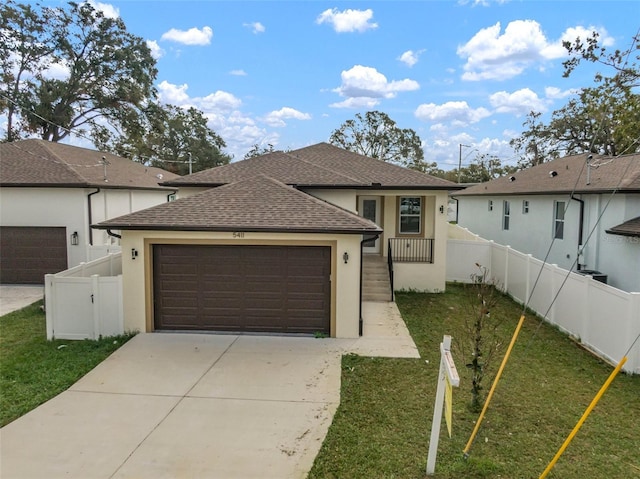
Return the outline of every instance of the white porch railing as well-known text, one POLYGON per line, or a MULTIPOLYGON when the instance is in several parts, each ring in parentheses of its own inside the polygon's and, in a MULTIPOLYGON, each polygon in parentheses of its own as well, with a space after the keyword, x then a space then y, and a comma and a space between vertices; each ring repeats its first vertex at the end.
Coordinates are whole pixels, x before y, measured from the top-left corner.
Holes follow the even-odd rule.
POLYGON ((88 263, 84 263, 62 272, 45 276, 45 304, 47 339, 95 339, 124 333, 123 318, 123 302, 121 253, 115 253, 88 263))
POLYGON ((626 292, 595 280, 589 276, 570 272, 552 264, 548 264, 508 247, 477 238, 469 239, 449 239, 447 247, 447 281, 471 282, 471 275, 478 272, 476 263, 488 268, 490 277, 498 284, 503 291, 522 304, 526 304, 542 318, 573 337, 600 357, 615 364, 626 354, 628 359, 623 369, 627 373, 640 374, 640 341, 630 350, 631 346, 640 333, 640 292, 626 292))

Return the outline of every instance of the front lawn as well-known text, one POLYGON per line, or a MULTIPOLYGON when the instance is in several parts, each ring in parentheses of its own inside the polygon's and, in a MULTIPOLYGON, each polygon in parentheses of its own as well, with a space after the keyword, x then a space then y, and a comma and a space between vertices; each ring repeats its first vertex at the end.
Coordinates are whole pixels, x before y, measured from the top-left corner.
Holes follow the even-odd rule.
POLYGON ((96 341, 85 340, 81 341, 59 340, 47 341, 45 315, 41 308, 42 300, 23 309, 0 317, 0 428, 28 412, 49 399, 64 391, 132 337, 131 335, 107 338, 96 341))
MULTIPOLYGON (((454 349, 454 359, 461 377, 461 386, 454 390, 453 438, 449 439, 443 422, 435 477, 454 479, 491 478, 538 478, 564 441, 613 369, 535 316, 528 315, 468 459, 464 459, 462 453, 479 414, 470 411, 470 381, 465 359, 454 349)), ((343 358, 341 402, 326 439, 309 475, 309 479, 346 478, 424 478, 439 361, 439 344, 445 334, 452 335, 454 343, 462 336, 461 328, 469 304, 461 284, 449 284, 444 294, 401 293, 397 295, 397 304, 420 351, 422 359, 393 359, 347 356, 343 358)), ((612 479, 640 478, 640 377, 619 374, 548 477, 567 479, 603 478, 612 479)), ((507 318, 498 331, 505 351, 523 308, 503 296, 500 303, 491 312, 491 316, 507 318)), ((497 370, 502 357, 497 357, 492 370, 497 370)))

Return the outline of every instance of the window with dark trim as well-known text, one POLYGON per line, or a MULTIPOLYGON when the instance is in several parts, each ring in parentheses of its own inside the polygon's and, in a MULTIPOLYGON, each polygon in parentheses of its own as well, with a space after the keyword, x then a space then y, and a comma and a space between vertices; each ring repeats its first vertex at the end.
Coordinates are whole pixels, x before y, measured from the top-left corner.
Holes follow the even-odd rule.
POLYGON ((493 211, 493 202, 492 200, 488 200, 488 211, 493 211))
POLYGON ((554 201, 554 224, 553 237, 556 239, 563 239, 564 233, 565 206, 565 202, 561 201, 554 201))
POLYGON ((422 197, 400 197, 399 206, 399 232, 402 234, 420 234, 422 230, 421 228, 422 208, 422 197))
POLYGON ((522 205, 522 213, 524 214, 528 214, 529 212, 529 201, 527 200, 523 200, 522 205))
POLYGON ((502 229, 505 230, 509 230, 510 220, 510 202, 508 201, 503 201, 503 214, 502 229))

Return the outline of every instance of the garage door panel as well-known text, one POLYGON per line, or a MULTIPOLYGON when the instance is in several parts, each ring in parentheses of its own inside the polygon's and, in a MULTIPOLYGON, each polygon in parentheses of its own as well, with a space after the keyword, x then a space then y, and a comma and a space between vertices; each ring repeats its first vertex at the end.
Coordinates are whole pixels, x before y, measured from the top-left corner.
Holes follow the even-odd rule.
POLYGON ((330 332, 330 247, 275 246, 180 245, 154 245, 154 297, 159 298, 192 292, 188 301, 168 303, 160 300, 155 300, 154 323, 156 329, 200 329, 204 330, 299 333, 330 332), (174 310, 182 305, 189 311, 188 319, 182 317, 174 310), (195 270, 195 281, 185 281, 180 274, 187 271, 193 276, 195 270), (195 320, 191 313, 194 307, 197 311, 195 320))
POLYGON ((24 227, 2 226, 0 230, 0 281, 4 284, 43 284, 45 274, 56 273, 67 269, 67 236, 65 227, 24 227))

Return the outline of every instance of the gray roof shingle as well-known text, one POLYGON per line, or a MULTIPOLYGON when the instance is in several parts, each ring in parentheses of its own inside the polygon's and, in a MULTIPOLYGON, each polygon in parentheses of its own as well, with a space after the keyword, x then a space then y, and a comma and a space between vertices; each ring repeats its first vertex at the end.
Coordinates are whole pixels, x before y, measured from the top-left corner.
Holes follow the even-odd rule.
POLYGON ((455 192, 454 196, 518 195, 539 194, 599 193, 615 191, 628 192, 640 192, 640 154, 633 154, 615 157, 601 156, 594 155, 589 162, 591 166, 587 169, 587 154, 581 154, 562 158, 536 166, 474 186, 455 192))
POLYGON ((179 186, 217 186, 260 174, 268 176, 286 184, 299 187, 346 188, 434 189, 441 190, 459 189, 457 184, 419 172, 345 150, 327 143, 320 143, 311 146, 288 152, 275 152, 213 168, 165 182, 164 185, 179 186))
POLYGON ((611 228, 606 230, 606 233, 627 236, 640 237, 640 215, 638 217, 631 219, 611 228))
POLYGON ((299 191, 263 174, 218 187, 209 189, 201 193, 102 222, 94 227, 102 229, 135 230, 225 231, 309 232, 364 233, 376 233, 382 231, 376 224, 353 213, 299 191))
POLYGON ((150 189, 164 190, 169 188, 161 186, 160 182, 179 178, 179 175, 154 167, 149 167, 112 154, 84 148, 36 139, 18 141, 0 144, 0 186, 83 187, 150 189), (106 177, 103 156, 106 161, 106 177))

